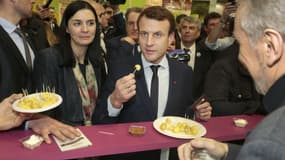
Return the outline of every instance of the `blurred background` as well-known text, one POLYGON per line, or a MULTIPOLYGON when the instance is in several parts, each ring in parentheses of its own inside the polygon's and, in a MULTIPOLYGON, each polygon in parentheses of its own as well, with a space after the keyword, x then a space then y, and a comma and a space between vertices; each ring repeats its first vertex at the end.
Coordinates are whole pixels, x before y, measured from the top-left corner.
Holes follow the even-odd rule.
MULTIPOLYGON (((178 15, 182 13, 193 16, 200 19, 202 22, 204 17, 208 12, 216 11, 214 12, 222 13, 223 9, 223 4, 228 0, 93 0, 100 3, 105 4, 112 4, 119 5, 120 11, 125 12, 127 8, 137 6, 144 7, 156 5, 160 5, 164 6, 173 12, 174 15, 178 15)), ((47 6, 50 7, 53 12, 54 12, 56 21, 57 21, 58 25, 61 19, 61 16, 65 8, 69 3, 73 1, 74 0, 35 0, 34 10, 36 10, 38 6, 42 6, 46 4, 50 4, 47 6)))

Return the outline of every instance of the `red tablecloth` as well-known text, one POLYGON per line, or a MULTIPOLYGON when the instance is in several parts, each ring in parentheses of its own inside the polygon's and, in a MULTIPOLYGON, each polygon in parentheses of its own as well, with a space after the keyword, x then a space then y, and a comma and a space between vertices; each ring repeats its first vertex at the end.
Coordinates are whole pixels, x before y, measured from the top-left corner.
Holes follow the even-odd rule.
MULTIPOLYGON (((24 149, 19 141, 19 140, 33 133, 30 131, 18 131, 0 132, 0 159, 6 160, 13 159, 26 159, 24 160, 32 159, 39 160, 37 159, 46 160, 67 159, 98 156, 139 151, 157 149, 162 148, 175 147, 190 140, 176 139, 162 135, 156 131, 152 126, 152 122, 142 122, 140 123, 112 124, 113 125, 99 125, 88 127, 79 127, 81 130, 89 139, 94 144, 90 147, 84 148, 71 151, 61 152, 55 142, 49 145, 44 143, 39 147, 33 150, 24 149), (132 124, 144 126, 148 129, 144 136, 140 137, 131 136, 128 132, 128 127, 132 124), (108 134, 104 134, 104 132, 110 132, 115 135, 108 134)), ((262 120, 263 116, 257 115, 250 116, 243 115, 239 116, 212 117, 208 122, 200 122, 206 127, 207 131, 206 137, 213 138, 222 141, 226 141, 244 139, 249 131, 251 130, 262 120), (233 125, 233 117, 241 117, 247 120, 249 123, 246 128, 238 128, 233 125)))

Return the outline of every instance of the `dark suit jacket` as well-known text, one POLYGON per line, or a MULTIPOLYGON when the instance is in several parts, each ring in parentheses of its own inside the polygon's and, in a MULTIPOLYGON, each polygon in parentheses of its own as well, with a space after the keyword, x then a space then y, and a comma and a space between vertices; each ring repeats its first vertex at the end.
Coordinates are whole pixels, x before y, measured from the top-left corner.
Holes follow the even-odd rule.
POLYGON ((285 89, 285 76, 283 76, 278 80, 276 81, 266 94, 264 98, 264 105, 267 111, 271 113, 265 117, 261 123, 256 126, 254 130, 250 133, 240 151, 237 146, 230 145, 227 160, 237 159, 240 160, 283 160, 285 156, 285 151, 284 143, 285 135, 285 115, 284 117, 285 111, 285 98, 284 94, 282 94, 285 89))
POLYGON ((129 56, 133 56, 134 54, 134 49, 135 45, 131 45, 131 44, 125 41, 121 41, 121 37, 122 38, 126 36, 124 35, 116 37, 115 37, 111 39, 106 41, 107 56, 108 64, 111 65, 113 61, 118 61, 116 60, 121 59, 129 56))
MULTIPOLYGON (((195 61, 194 67, 193 84, 193 98, 196 99, 200 97, 203 94, 204 86, 206 75, 212 64, 216 53, 207 48, 203 41, 198 41, 200 42, 196 42, 196 46, 195 61)), ((180 43, 181 42, 177 43, 176 49, 181 49, 180 43)))
MULTIPOLYGON (((143 70, 136 73, 136 95, 131 99, 127 102, 123 104, 124 106, 118 117, 109 117, 107 111, 107 99, 113 90, 115 85, 116 80, 132 72, 135 64, 142 64, 140 55, 132 57, 126 58, 125 61, 120 61, 113 64, 109 79, 107 80, 104 94, 97 107, 93 116, 93 123, 107 123, 126 122, 130 122, 151 121, 156 119, 156 116, 153 110, 152 104, 147 89, 147 87, 143 70)), ((187 65, 183 64, 171 59, 168 59, 170 76, 169 89, 167 105, 164 114, 165 115, 184 116, 186 113, 191 114, 192 97, 192 83, 191 85, 192 77, 192 73, 191 69, 187 65)))
MULTIPOLYGON (((6 97, 12 94, 13 93, 21 93, 23 88, 24 89, 29 89, 31 86, 31 74, 27 67, 26 63, 17 47, 14 42, 9 36, 5 30, 0 26, 0 101, 1 101, 6 97)), ((32 48, 33 48, 32 43, 29 43, 32 48)))
POLYGON ((111 17, 108 29, 104 31, 103 31, 105 36, 104 37, 105 40, 108 40, 118 36, 121 36, 126 34, 126 28, 125 19, 123 13, 121 13, 113 15, 113 17, 111 17))
MULTIPOLYGON (((63 59, 57 48, 52 47, 43 50, 39 53, 37 58, 35 59, 33 75, 34 81, 33 86, 38 90, 42 90, 42 85, 49 86, 50 88, 54 87, 57 93, 62 96, 63 100, 61 105, 51 112, 49 112, 49 115, 65 123, 72 125, 83 125, 84 120, 82 108, 82 103, 79 91, 72 68, 70 67, 63 66, 63 59)), ((103 75, 101 66, 97 64, 94 64, 91 62, 93 66, 98 86, 98 90, 100 94, 102 83, 103 75)))

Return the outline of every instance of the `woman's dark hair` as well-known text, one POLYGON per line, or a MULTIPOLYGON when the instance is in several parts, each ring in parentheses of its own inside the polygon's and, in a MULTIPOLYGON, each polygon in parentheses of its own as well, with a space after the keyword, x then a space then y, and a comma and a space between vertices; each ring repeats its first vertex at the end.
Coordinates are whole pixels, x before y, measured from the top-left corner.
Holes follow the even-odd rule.
POLYGON ((96 26, 96 30, 95 37, 91 44, 89 44, 85 60, 90 60, 93 65, 100 65, 102 60, 102 57, 100 53, 100 35, 99 24, 96 12, 94 8, 87 2, 79 0, 73 2, 68 5, 63 14, 62 19, 60 26, 59 40, 60 40, 58 47, 63 57, 63 65, 65 66, 74 67, 76 62, 75 57, 73 53, 73 51, 71 47, 71 38, 70 34, 66 32, 66 29, 68 25, 68 22, 72 16, 74 16, 79 10, 86 9, 91 10, 95 16, 96 26))

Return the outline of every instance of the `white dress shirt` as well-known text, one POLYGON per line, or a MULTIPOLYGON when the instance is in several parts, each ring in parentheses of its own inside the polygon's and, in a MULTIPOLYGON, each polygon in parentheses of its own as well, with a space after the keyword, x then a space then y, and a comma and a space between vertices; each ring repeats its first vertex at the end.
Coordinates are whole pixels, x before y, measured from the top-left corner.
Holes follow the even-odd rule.
POLYGON ((183 48, 188 49, 190 50, 188 54, 190 55, 190 61, 188 63, 188 67, 189 65, 192 69, 193 71, 194 69, 195 62, 196 48, 196 43, 194 42, 192 46, 189 48, 184 46, 182 42, 181 43, 181 49, 185 49, 183 48))

